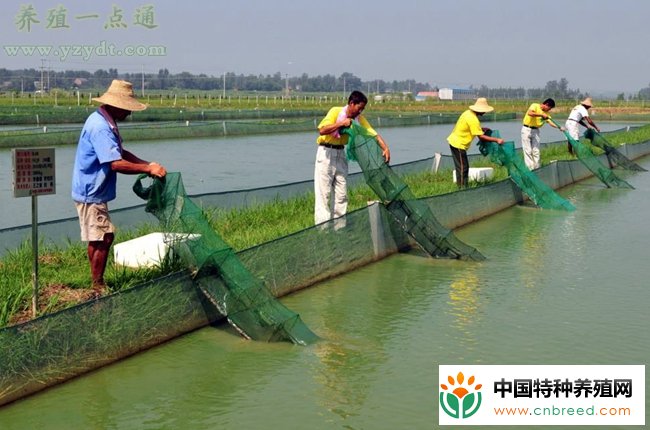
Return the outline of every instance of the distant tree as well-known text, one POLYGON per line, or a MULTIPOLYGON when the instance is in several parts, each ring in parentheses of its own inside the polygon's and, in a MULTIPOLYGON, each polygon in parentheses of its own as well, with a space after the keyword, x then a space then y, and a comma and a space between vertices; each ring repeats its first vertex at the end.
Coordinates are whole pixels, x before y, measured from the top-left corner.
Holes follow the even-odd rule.
POLYGON ((196 88, 196 81, 195 76, 188 72, 182 72, 177 75, 176 84, 177 87, 183 89, 192 89, 196 88))
POLYGON ((555 80, 547 82, 546 86, 544 89, 544 97, 551 97, 559 99, 578 99, 583 97, 579 89, 575 90, 570 89, 568 80, 565 78, 561 78, 559 82, 555 80))
POLYGON ((117 69, 110 69, 108 71, 101 69, 97 69, 93 74, 93 79, 92 86, 96 88, 108 87, 113 79, 118 76, 117 69))
POLYGON ((343 72, 337 81, 338 90, 342 90, 345 89, 347 93, 355 90, 363 90, 361 79, 357 77, 353 74, 348 72, 343 72))
POLYGON ((157 88, 163 90, 168 88, 168 80, 170 75, 169 71, 166 67, 165 69, 159 69, 158 74, 158 83, 157 88))
POLYGON ((641 89, 638 93, 638 98, 641 100, 646 100, 650 99, 650 83, 649 86, 641 89))

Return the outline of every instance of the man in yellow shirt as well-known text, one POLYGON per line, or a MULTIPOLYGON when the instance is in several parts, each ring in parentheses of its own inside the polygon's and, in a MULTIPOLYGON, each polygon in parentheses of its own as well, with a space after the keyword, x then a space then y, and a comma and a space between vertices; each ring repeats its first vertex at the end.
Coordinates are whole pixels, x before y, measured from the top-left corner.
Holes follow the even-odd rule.
POLYGON ((468 183, 469 166, 468 162, 467 153, 472 141, 475 136, 481 140, 495 142, 499 144, 504 144, 504 139, 487 136, 481 126, 479 117, 486 113, 493 111, 493 107, 489 106, 486 98, 478 98, 474 104, 461 114, 452 132, 447 138, 452 154, 454 161, 458 188, 467 187, 468 183))
POLYGON ((348 135, 339 133, 340 128, 349 127, 354 121, 371 133, 376 139, 382 150, 382 154, 387 164, 390 160, 390 152, 382 137, 374 130, 362 114, 368 101, 366 96, 359 91, 354 91, 349 95, 347 106, 331 108, 325 117, 318 126, 319 134, 317 141, 318 146, 315 167, 314 179, 315 201, 315 224, 319 224, 346 214, 348 201, 347 196, 347 184, 348 164, 344 148, 348 141, 348 135), (330 209, 330 199, 332 188, 334 189, 334 206, 330 209))
MULTIPOLYGON (((548 112, 555 107, 555 101, 551 98, 547 98, 542 104, 534 103, 530 105, 526 114, 523 119, 523 123, 521 131, 521 140, 522 148, 525 164, 531 171, 541 167, 540 158, 540 129, 547 121, 549 117, 548 112)), ((553 123, 549 123, 552 127, 557 128, 553 123)), ((565 129, 559 128, 563 131, 565 129)))

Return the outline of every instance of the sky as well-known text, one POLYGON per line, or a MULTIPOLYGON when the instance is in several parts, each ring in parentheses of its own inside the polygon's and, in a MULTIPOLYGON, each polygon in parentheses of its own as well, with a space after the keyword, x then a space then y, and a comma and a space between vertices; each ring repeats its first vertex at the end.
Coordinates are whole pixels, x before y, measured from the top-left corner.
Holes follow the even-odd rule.
POLYGON ((219 76, 224 73, 264 75, 278 73, 290 76, 352 73, 364 81, 413 79, 440 87, 464 87, 473 86, 538 88, 553 80, 568 79, 570 88, 593 94, 634 93, 650 84, 650 57, 648 53, 650 0, 550 0, 535 2, 520 0, 359 0, 352 1, 274 0, 112 0, 106 3, 76 0, 3 1, 4 12, 0 18, 0 68, 14 69, 47 67, 53 70, 115 68, 122 73, 155 73, 166 67, 171 73, 188 72, 219 76), (30 54, 24 47, 41 47, 30 54), (49 47, 50 55, 43 54, 49 47))

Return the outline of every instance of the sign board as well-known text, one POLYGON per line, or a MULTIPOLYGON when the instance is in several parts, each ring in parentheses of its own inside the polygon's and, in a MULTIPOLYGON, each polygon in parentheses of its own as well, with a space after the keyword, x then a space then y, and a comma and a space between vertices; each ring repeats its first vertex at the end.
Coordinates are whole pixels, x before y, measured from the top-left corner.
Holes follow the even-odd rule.
POLYGON ((23 149, 17 148, 12 150, 13 160, 13 181, 14 197, 26 197, 42 195, 55 194, 55 152, 54 148, 27 148, 23 149))

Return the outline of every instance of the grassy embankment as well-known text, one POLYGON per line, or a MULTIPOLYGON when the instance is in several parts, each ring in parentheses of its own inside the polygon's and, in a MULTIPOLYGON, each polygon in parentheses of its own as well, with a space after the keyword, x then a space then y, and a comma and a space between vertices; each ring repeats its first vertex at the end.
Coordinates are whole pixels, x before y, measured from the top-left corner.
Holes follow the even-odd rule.
MULTIPOLYGON (((221 92, 177 92, 169 91, 164 93, 148 93, 140 99, 148 103, 150 108, 142 112, 136 112, 121 126, 124 140, 186 139, 196 137, 213 137, 306 131, 312 130, 329 107, 346 103, 342 94, 293 94, 288 98, 279 93, 246 93, 230 92, 223 98, 221 92), (144 127, 135 123, 148 123, 144 127)), ((80 98, 69 92, 54 92, 41 96, 0 94, 0 125, 13 126, 13 130, 0 130, 0 148, 65 145, 74 143, 78 138, 81 124, 96 107, 96 103, 89 102, 90 96, 97 97, 103 89, 82 91, 80 98)), ((453 123, 459 113, 466 109, 470 101, 447 101, 433 100, 422 102, 395 99, 383 102, 375 102, 371 94, 366 114, 374 124, 381 127, 453 123)), ((597 120, 650 121, 650 107, 643 101, 597 101, 591 115, 597 120)), ((532 100, 506 100, 494 99, 489 101, 495 108, 495 113, 503 119, 512 119, 515 114, 521 117, 532 100)), ((557 106, 552 113, 558 118, 565 118, 572 107, 576 104, 576 100, 557 100, 557 106)))
MULTIPOLYGON (((177 90, 146 90, 143 97, 138 90, 137 98, 152 108, 201 110, 210 109, 222 110, 257 109, 282 109, 289 110, 311 108, 322 110, 334 105, 345 103, 348 94, 336 93, 305 93, 292 90, 289 97, 283 92, 259 92, 227 91, 224 98, 222 91, 177 90)), ((50 109, 57 108, 71 108, 93 106, 90 97, 98 97, 106 88, 80 90, 79 99, 76 92, 54 89, 49 93, 38 95, 27 93, 19 94, 7 92, 0 92, 0 108, 42 107, 50 109)), ((418 102, 398 94, 392 94, 390 99, 374 101, 375 92, 365 92, 369 99, 369 107, 379 111, 393 111, 438 112, 443 111, 458 112, 466 109, 468 101, 452 101, 430 100, 418 102)), ((594 111, 609 114, 644 112, 650 114, 650 104, 644 100, 606 100, 594 99, 595 104, 594 111)), ((532 102, 542 102, 535 99, 506 99, 489 97, 489 102, 499 110, 523 112, 532 102)), ((556 112, 567 112, 580 100, 570 100, 556 99, 556 112)))
MULTIPOLYGON (((296 198, 276 201, 242 209, 225 210, 215 209, 205 212, 213 226, 234 249, 240 250, 293 233, 313 225, 313 193, 296 198)), ((85 247, 79 243, 70 243, 61 247, 43 244, 40 255, 41 314, 45 314, 91 298, 90 279, 85 247)), ((8 323, 27 318, 31 292, 31 244, 25 243, 22 247, 8 254, 0 260, 0 328, 8 323)), ((150 270, 135 270, 117 267, 110 260, 106 278, 114 292, 182 268, 177 264, 170 263, 161 268, 150 270)), ((449 171, 442 171, 435 175, 428 172, 410 175, 403 177, 417 197, 421 197, 448 193, 456 190, 449 171)), ((608 134, 608 140, 614 144, 642 142, 650 139, 650 125, 632 131, 608 134)), ((368 200, 374 200, 375 196, 368 186, 363 185, 351 189, 349 193, 349 209, 353 210, 365 206, 368 200)), ((570 159, 563 144, 543 149, 542 154, 543 165, 552 160, 570 159)), ((117 241, 123 241, 155 231, 155 225, 144 225, 137 229, 118 232, 117 241)), ((494 181, 502 180, 508 176, 504 168, 493 166, 486 160, 481 163, 474 163, 474 166, 484 165, 496 167, 494 181)))
MULTIPOLYGON (((282 111, 265 111, 265 119, 250 119, 250 114, 254 111, 230 112, 213 112, 205 115, 212 117, 222 115, 230 117, 243 117, 224 120, 162 121, 135 124, 126 122, 120 125, 121 136, 128 142, 145 140, 208 138, 248 135, 314 131, 324 112, 300 110, 287 113, 282 111)), ((78 138, 81 128, 81 124, 73 125, 56 125, 42 128, 28 127, 0 130, 0 148, 51 146, 73 144, 78 138)), ((379 113, 369 111, 366 115, 371 122, 380 128, 420 125, 450 124, 456 121, 458 113, 441 113, 421 115, 411 114, 379 113)), ((484 119, 492 121, 511 120, 515 118, 515 113, 495 113, 484 119)))
MULTIPOLYGON (((181 92, 149 93, 139 99, 150 106, 146 111, 134 113, 132 120, 140 122, 159 121, 196 121, 234 119, 255 119, 306 116, 322 114, 331 106, 345 104, 346 99, 339 93, 321 93, 305 94, 293 92, 289 98, 280 93, 249 93, 227 92, 225 99, 220 92, 181 92)), ((67 92, 56 94, 52 92, 41 97, 28 94, 21 96, 0 93, 0 125, 20 124, 38 126, 66 123, 82 123, 97 104, 89 101, 89 96, 98 97, 100 90, 82 91, 79 100, 74 93, 67 92)), ((369 94, 367 113, 405 115, 422 115, 445 112, 454 113, 463 112, 472 101, 452 101, 430 100, 419 102, 407 99, 378 102, 369 94)), ((591 111, 594 118, 605 120, 618 119, 647 121, 650 116, 650 105, 644 101, 629 101, 595 100, 595 106, 591 111)), ((519 100, 489 99, 497 112, 516 112, 522 115, 530 104, 541 100, 519 100)), ((559 117, 565 117, 578 100, 556 100, 557 106, 552 112, 559 117)))
MULTIPOLYGON (((142 112, 136 112, 121 126, 124 140, 186 139, 196 137, 212 137, 305 131, 312 130, 329 107, 346 103, 341 94, 294 94, 289 99, 279 94, 249 94, 229 93, 224 99, 219 92, 206 93, 168 94, 148 94, 142 99, 150 104, 150 108, 142 112)), ((11 130, 0 130, 0 148, 4 148, 72 144, 78 139, 81 124, 96 107, 96 103, 88 103, 90 93, 84 91, 82 100, 71 94, 23 97, 0 95, 0 125, 13 126, 11 130)), ((434 100, 422 102, 407 100, 393 100, 385 102, 375 102, 372 97, 365 112, 372 123, 380 127, 453 123, 459 113, 466 109, 470 101, 446 101, 434 100)), ((596 101, 596 107, 591 110, 595 121, 607 120, 650 121, 650 107, 643 101, 630 102, 596 101)), ((511 119, 516 115, 521 116, 530 104, 531 100, 489 100, 495 107, 495 113, 503 119, 511 119)), ((575 104, 576 100, 558 100, 552 115, 564 119, 575 104)), ((94 97, 100 92, 92 91, 94 97)))

